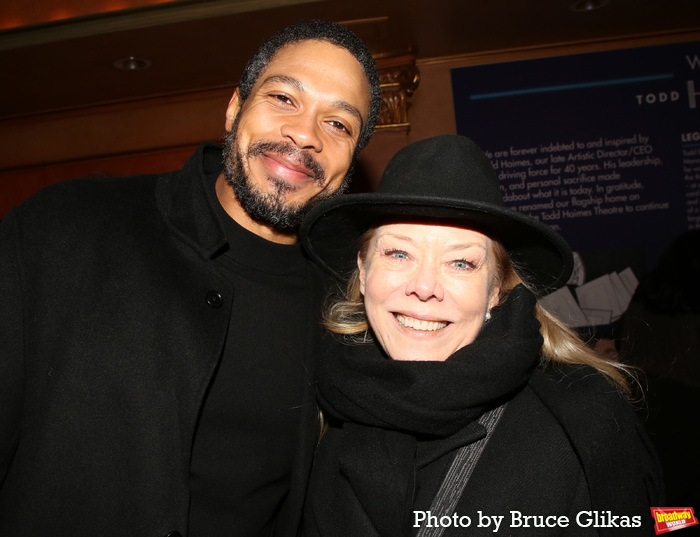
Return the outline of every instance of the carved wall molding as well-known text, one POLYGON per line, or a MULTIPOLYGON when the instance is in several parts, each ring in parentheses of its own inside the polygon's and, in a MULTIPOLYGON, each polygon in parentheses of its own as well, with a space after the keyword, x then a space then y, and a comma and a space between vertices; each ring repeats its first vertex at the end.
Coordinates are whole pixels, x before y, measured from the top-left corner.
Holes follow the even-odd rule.
POLYGON ((410 99, 420 82, 420 73, 415 64, 415 55, 405 55, 397 57, 377 60, 377 65, 380 82, 382 101, 379 118, 376 125, 376 129, 394 129, 407 131, 411 128, 408 116, 408 110, 411 104, 410 99))

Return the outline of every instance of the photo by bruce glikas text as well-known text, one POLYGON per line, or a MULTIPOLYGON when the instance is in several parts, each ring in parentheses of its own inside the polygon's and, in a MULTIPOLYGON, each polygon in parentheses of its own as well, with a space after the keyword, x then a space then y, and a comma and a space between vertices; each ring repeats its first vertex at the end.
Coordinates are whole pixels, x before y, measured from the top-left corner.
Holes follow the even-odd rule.
POLYGON ((472 516, 457 514, 437 516, 428 511, 414 511, 414 527, 423 527, 466 528, 470 527, 485 528, 492 528, 492 531, 497 532, 501 529, 534 528, 566 528, 572 526, 576 526, 584 528, 640 528, 642 523, 641 516, 616 515, 609 511, 581 511, 572 520, 569 516, 561 515, 527 515, 517 511, 511 511, 506 515, 491 515, 478 511, 472 516))

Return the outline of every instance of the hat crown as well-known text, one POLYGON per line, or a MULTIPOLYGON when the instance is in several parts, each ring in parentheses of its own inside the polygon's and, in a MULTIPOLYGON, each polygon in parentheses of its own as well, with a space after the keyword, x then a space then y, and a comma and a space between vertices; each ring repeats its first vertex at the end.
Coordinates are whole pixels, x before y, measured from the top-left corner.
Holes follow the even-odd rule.
POLYGON ((438 198, 489 204, 503 207, 504 203, 496 173, 488 158, 475 143, 466 137, 454 135, 442 135, 416 142, 400 150, 390 161, 383 175, 377 193, 392 194, 408 197, 438 198))
POLYGON ((416 142, 400 150, 389 162, 376 192, 352 194, 329 199, 319 204, 310 211, 301 226, 302 241, 311 255, 337 275, 347 275, 356 267, 358 240, 369 228, 389 221, 414 222, 418 219, 460 225, 480 232, 499 242, 505 249, 521 275, 540 291, 557 288, 566 282, 574 266, 570 248, 559 234, 542 222, 505 206, 497 175, 487 156, 469 138, 453 135, 442 135, 416 142))

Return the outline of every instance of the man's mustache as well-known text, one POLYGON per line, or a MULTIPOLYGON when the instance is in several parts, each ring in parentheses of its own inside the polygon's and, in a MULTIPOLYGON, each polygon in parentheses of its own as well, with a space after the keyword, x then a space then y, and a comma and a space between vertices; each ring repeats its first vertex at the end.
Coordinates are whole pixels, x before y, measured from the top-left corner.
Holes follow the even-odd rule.
POLYGON ((325 181, 325 170, 309 152, 297 148, 292 144, 283 142, 265 141, 259 141, 251 143, 247 152, 248 157, 262 156, 268 153, 274 153, 282 156, 289 157, 297 163, 302 165, 310 171, 313 178, 316 183, 322 186, 325 181))

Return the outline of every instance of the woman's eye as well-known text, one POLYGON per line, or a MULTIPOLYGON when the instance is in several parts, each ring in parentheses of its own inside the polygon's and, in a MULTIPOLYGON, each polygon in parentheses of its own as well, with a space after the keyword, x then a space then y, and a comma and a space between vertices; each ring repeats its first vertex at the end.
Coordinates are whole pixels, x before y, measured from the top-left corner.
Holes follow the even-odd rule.
POLYGON ((459 259, 461 260, 456 260, 452 263, 455 268, 462 270, 466 270, 476 268, 476 263, 471 262, 464 259, 459 259))
POLYGON ((396 259, 406 259, 408 258, 408 254, 404 251, 398 250, 388 250, 384 252, 386 256, 396 259))

